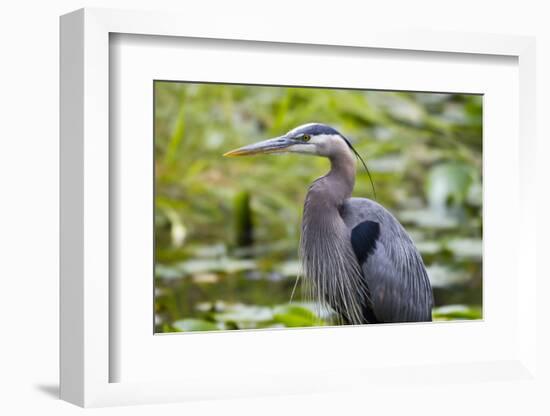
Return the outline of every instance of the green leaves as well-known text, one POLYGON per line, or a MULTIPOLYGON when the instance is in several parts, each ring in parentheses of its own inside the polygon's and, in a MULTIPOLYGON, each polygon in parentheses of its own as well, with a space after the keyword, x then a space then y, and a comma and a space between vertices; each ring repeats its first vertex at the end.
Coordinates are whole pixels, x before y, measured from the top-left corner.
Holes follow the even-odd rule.
POLYGON ((319 318, 309 309, 305 307, 293 304, 288 305, 285 305, 276 307, 273 312, 274 320, 282 324, 287 327, 296 327, 319 326, 325 323, 319 318))
MULTIPOLYGON (((323 326, 329 323, 320 318, 308 307, 298 304, 286 304, 276 306, 272 308, 255 306, 239 305, 228 306, 225 312, 216 314, 208 319, 188 318, 175 321, 170 327, 179 332, 214 331, 218 330, 271 328, 284 327, 302 327, 323 326)), ((448 305, 434 308, 432 315, 435 321, 464 320, 475 320, 482 319, 482 307, 461 305, 448 305)))
POLYGON ((235 242, 238 247, 247 247, 252 245, 253 241, 253 222, 250 197, 250 193, 247 191, 241 191, 236 194, 234 202, 234 211, 235 233, 235 242))
POLYGON ((459 206, 465 203, 469 194, 471 187, 479 182, 479 175, 477 169, 473 166, 462 163, 451 162, 436 165, 429 172, 426 183, 426 193, 429 204, 432 209, 442 211, 446 210, 451 206, 459 206))
POLYGON ((252 329, 286 327, 305 327, 326 325, 326 321, 319 318, 312 310, 305 306, 296 304, 290 304, 280 305, 272 307, 236 304, 221 306, 222 312, 210 314, 206 314, 204 319, 192 318, 188 318, 175 321, 172 326, 175 330, 183 332, 198 331, 208 331, 232 329, 252 329))

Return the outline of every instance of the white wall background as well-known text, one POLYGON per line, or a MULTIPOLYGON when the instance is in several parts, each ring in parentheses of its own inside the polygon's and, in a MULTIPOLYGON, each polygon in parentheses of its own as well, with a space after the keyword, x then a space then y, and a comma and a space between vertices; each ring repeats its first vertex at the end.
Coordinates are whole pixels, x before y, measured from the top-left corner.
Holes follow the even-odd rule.
MULTIPOLYGON (((0 346, 0 414, 78 414, 81 409, 57 400, 58 364, 58 94, 59 79, 58 16, 81 7, 105 7, 174 10, 186 12, 208 25, 210 13, 221 14, 236 21, 243 18, 280 21, 282 30, 287 25, 300 25, 306 30, 309 25, 323 24, 329 30, 338 30, 339 25, 409 27, 481 32, 537 35, 539 173, 536 178, 540 191, 539 222, 539 266, 542 275, 550 277, 548 262, 542 257, 550 247, 544 237, 550 230, 546 213, 550 212, 549 185, 550 129, 546 120, 550 112, 550 14, 544 1, 464 0, 450 2, 417 0, 303 2, 278 0, 270 2, 218 1, 185 2, 164 0, 115 0, 109 1, 21 0, 3 3, 0 14, 0 141, 0 178, 2 197, 0 204, 0 312, 2 332, 0 346)), ((515 385, 502 382, 474 386, 457 384, 452 395, 449 388, 435 385, 406 391, 389 388, 385 394, 373 397, 367 392, 362 396, 340 393, 325 395, 266 398, 91 410, 96 414, 106 415, 145 414, 160 412, 167 414, 249 414, 253 415, 310 414, 439 414, 443 415, 514 414, 550 414, 550 405, 547 400, 550 384, 533 388, 531 384, 515 385)), ((544 301, 550 288, 548 281, 543 281, 539 288, 539 309, 540 367, 547 382, 550 368, 548 359, 550 310, 544 301)))

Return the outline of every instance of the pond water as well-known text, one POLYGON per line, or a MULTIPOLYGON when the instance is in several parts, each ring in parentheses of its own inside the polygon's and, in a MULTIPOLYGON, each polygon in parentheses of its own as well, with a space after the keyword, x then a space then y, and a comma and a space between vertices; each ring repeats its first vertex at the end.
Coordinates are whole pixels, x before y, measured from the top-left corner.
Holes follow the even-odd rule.
MULTIPOLYGON (((253 259, 249 257, 230 257, 222 250, 220 256, 197 258, 168 265, 158 265, 156 271, 156 332, 167 332, 201 330, 265 328, 292 326, 313 326, 331 324, 333 317, 329 311, 319 311, 316 305, 303 303, 302 286, 296 282, 300 267, 297 259, 278 262, 268 257, 253 259)), ((481 319, 482 290, 481 285, 481 263, 470 258, 461 258, 454 253, 445 251, 434 251, 434 246, 420 244, 420 248, 427 248, 430 253, 424 253, 433 287, 435 301, 434 320, 463 319, 481 319)), ((199 250, 195 252, 210 253, 207 249, 199 250)))

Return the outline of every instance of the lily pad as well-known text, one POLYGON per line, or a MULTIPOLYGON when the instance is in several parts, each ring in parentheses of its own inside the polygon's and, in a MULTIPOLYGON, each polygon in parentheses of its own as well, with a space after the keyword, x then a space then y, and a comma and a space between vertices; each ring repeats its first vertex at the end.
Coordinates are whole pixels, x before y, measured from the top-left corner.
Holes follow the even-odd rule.
POLYGON ((176 267, 182 272, 186 274, 193 274, 217 272, 234 273, 247 270, 252 270, 256 268, 256 262, 250 260, 246 260, 227 258, 223 258, 219 259, 196 259, 178 263, 176 267))
POLYGON ((399 217, 401 221, 416 224, 417 226, 438 229, 449 229, 458 227, 459 221, 455 218, 449 215, 444 211, 440 211, 432 209, 418 209, 414 210, 404 210, 400 212, 399 217))
POLYGON ((464 305, 447 305, 432 309, 432 315, 435 320, 441 320, 464 319, 472 320, 477 319, 482 319, 482 311, 481 307, 472 307, 464 305))
POLYGON ((302 306, 296 305, 283 305, 275 308, 273 317, 275 321, 283 324, 288 327, 299 327, 321 325, 323 322, 310 310, 302 306))
POLYGON ((295 277, 301 274, 302 268, 300 261, 296 260, 292 260, 294 261, 287 261, 281 264, 280 265, 277 269, 279 273, 285 276, 290 277, 295 277))
POLYGON ((481 239, 469 239, 464 238, 460 239, 454 239, 450 241, 446 244, 447 247, 456 257, 461 258, 479 260, 482 258, 482 243, 481 239))
POLYGON ((432 287, 447 287, 455 285, 461 285, 468 281, 471 277, 466 273, 462 271, 452 269, 444 265, 438 263, 434 263, 426 268, 432 287))
POLYGON ((439 252, 442 248, 440 243, 436 241, 419 241, 415 243, 418 250, 419 250, 421 254, 424 254, 431 255, 439 252))
POLYGON ((173 327, 180 331, 184 332, 197 331, 210 331, 222 329, 220 326, 215 323, 204 320, 198 319, 189 318, 185 319, 179 320, 173 323, 173 327))
POLYGON ((228 322, 234 322, 244 327, 250 327, 250 324, 271 321, 273 318, 272 310, 268 307, 260 306, 252 306, 240 304, 228 306, 223 313, 219 313, 214 316, 217 321, 228 322))
POLYGON ((155 276, 164 279, 169 280, 174 279, 178 279, 182 277, 182 272, 176 268, 160 264, 155 265, 155 276))

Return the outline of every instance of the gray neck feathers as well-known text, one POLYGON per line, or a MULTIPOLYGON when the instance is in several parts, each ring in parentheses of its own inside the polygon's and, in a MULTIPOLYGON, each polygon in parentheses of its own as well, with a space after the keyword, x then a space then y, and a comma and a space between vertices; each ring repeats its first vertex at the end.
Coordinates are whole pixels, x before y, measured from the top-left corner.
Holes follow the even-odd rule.
POLYGON ((327 197, 331 198, 333 202, 340 206, 346 198, 351 197, 355 182, 356 161, 348 148, 345 153, 340 153, 329 158, 331 163, 331 168, 329 172, 325 177, 327 188, 327 197))
POLYGON ((328 174, 316 180, 309 188, 304 207, 300 251, 305 280, 307 296, 321 306, 329 304, 342 317, 345 322, 354 324, 363 323, 363 310, 368 296, 362 277, 362 273, 351 245, 350 232, 340 215, 339 210, 343 202, 351 196, 355 180, 355 161, 350 151, 330 157, 331 169, 328 174))

